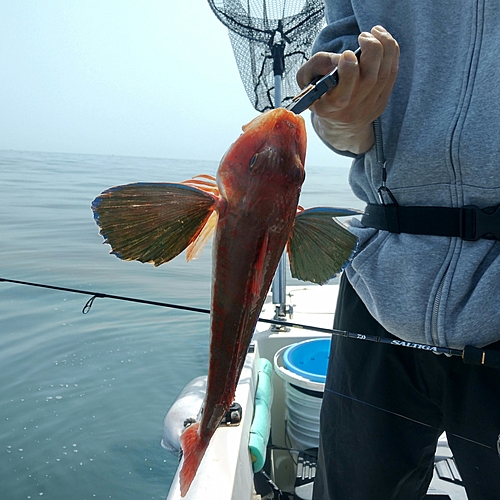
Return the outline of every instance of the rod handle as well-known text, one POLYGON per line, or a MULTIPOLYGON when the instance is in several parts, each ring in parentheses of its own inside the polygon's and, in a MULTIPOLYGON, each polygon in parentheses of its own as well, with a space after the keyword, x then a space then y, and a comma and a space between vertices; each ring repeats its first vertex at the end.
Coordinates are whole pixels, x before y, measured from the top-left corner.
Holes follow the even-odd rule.
POLYGON ((464 363, 486 366, 494 368, 500 369, 500 351, 489 349, 478 348, 473 346, 465 346, 462 354, 462 358, 464 363))

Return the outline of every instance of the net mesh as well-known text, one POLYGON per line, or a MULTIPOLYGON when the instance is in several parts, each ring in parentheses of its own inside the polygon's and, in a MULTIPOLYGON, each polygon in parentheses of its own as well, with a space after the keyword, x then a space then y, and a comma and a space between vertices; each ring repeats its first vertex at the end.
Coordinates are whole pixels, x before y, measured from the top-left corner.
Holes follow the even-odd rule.
POLYGON ((239 71, 246 92, 254 108, 261 112, 275 108, 275 75, 281 75, 281 105, 286 106, 299 91, 295 76, 298 69, 310 56, 311 46, 319 30, 324 23, 323 0, 208 0, 211 8, 217 17, 229 30, 229 35, 239 71))

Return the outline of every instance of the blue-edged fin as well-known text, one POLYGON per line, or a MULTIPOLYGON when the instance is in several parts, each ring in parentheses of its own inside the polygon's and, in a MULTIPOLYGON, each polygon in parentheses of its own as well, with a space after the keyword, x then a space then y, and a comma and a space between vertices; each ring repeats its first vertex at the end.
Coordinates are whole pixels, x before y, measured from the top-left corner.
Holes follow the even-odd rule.
POLYGON ((124 260, 135 260, 152 263, 157 266, 171 260, 183 251, 200 233, 215 208, 217 197, 200 189, 182 184, 168 183, 136 183, 111 188, 105 191, 92 202, 94 217, 106 242, 112 247, 112 253, 124 260))
POLYGON ((359 212, 354 210, 325 207, 320 207, 302 211, 297 214, 293 230, 287 246, 292 276, 303 281, 310 281, 314 283, 323 284, 340 272, 352 256, 356 248, 357 238, 333 217, 345 216, 359 214, 359 212))

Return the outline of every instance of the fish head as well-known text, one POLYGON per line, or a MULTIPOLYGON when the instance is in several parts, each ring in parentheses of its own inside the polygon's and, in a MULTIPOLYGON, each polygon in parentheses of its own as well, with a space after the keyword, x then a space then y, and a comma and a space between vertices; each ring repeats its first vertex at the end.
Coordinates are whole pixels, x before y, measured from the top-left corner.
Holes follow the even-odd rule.
POLYGON ((228 150, 221 161, 217 174, 217 183, 222 197, 230 203, 239 204, 253 194, 252 190, 258 190, 261 196, 265 196, 266 191, 295 188, 299 192, 305 177, 304 165, 306 150, 306 132, 304 119, 300 116, 283 108, 279 108, 265 112, 258 116, 242 128, 243 132, 228 150))

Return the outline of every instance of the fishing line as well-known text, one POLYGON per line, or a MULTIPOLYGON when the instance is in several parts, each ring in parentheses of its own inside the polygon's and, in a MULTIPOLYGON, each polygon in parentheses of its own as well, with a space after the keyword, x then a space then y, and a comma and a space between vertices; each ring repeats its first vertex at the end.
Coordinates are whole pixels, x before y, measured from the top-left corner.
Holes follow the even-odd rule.
MULTIPOLYGON (((263 318, 259 318, 259 322, 275 325, 302 329, 332 335, 410 348, 461 357, 464 363, 480 365, 500 369, 500 351, 470 346, 466 346, 463 350, 404 341, 403 340, 369 335, 296 323, 289 321, 282 321, 263 318)), ((88 314, 96 298, 106 298, 175 309, 206 314, 211 314, 209 309, 195 307, 150 300, 77 289, 4 278, 0 278, 0 282, 4 282, 85 295, 91 296, 82 309, 82 314, 88 314)))
MULTIPOLYGON (((325 391, 329 392, 346 399, 368 406, 372 408, 392 415, 429 428, 436 430, 440 432, 448 432, 446 430, 412 418, 402 414, 383 408, 377 406, 367 402, 339 392, 333 390, 325 387, 325 391)), ((496 448, 492 447, 485 444, 457 434, 449 432, 449 434, 455 437, 483 447, 492 450, 496 448)))

